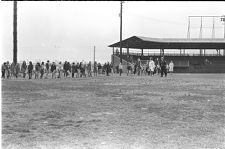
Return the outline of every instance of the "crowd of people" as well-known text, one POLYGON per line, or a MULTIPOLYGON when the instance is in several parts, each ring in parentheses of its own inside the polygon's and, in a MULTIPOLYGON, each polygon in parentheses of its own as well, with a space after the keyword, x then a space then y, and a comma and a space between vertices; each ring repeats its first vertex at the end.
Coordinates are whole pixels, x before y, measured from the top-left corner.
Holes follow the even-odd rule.
MULTIPOLYGON (((127 75, 131 74, 144 75, 148 75, 152 76, 156 74, 161 74, 161 77, 165 76, 166 77, 168 72, 172 74, 174 69, 174 64, 172 60, 171 60, 169 64, 168 64, 164 58, 165 57, 161 57, 160 61, 157 57, 154 61, 152 57, 150 57, 150 59, 144 64, 142 64, 140 58, 134 63, 128 63, 127 66, 127 75)), ((118 67, 121 76, 122 70, 122 64, 120 63, 118 67)))
POLYGON ((19 77, 26 78, 27 75, 29 79, 35 78, 34 79, 60 78, 72 77, 72 78, 97 76, 99 74, 104 74, 109 75, 110 71, 111 72, 112 65, 108 62, 104 64, 99 63, 95 62, 93 65, 91 62, 83 62, 85 61, 79 62, 73 62, 71 63, 67 61, 63 62, 65 63, 59 62, 60 63, 52 62, 50 63, 49 59, 46 63, 44 62, 38 62, 34 64, 33 64, 31 60, 28 64, 25 60, 21 63, 23 64, 15 63, 11 63, 10 65, 9 61, 3 63, 1 68, 2 72, 2 78, 4 78, 8 79, 13 77, 17 78, 19 77))
MULTIPOLYGON (((88 62, 71 62, 65 61, 64 63, 60 62, 58 63, 54 62, 50 62, 49 60, 46 62, 38 62, 33 64, 31 60, 28 64, 25 60, 22 64, 16 63, 9 63, 8 61, 3 63, 1 68, 2 72, 2 78, 8 79, 13 77, 17 78, 19 77, 33 79, 31 78, 38 79, 44 79, 50 78, 54 79, 59 78, 65 78, 70 77, 74 78, 87 77, 91 77, 96 76, 100 74, 109 76, 110 72, 111 74, 117 73, 122 74, 124 69, 123 65, 120 63, 118 66, 114 67, 108 62, 103 64, 95 62, 93 65, 90 61, 88 62)), ((172 60, 168 65, 163 56, 160 61, 158 57, 154 62, 152 58, 144 64, 142 64, 140 58, 134 63, 127 63, 126 68, 127 75, 149 75, 153 76, 153 75, 161 73, 161 77, 166 76, 168 71, 172 74, 174 66, 172 60)))

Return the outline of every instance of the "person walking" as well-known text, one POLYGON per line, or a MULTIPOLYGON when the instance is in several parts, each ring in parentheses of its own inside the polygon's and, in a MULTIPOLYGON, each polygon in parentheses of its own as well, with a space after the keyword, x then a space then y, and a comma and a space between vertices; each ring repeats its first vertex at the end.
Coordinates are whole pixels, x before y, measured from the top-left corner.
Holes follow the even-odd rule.
POLYGON ((61 60, 58 65, 58 78, 61 78, 62 76, 63 70, 63 66, 61 60))
POLYGON ((171 60, 169 64, 169 73, 172 74, 174 70, 174 64, 172 60, 171 60))
POLYGON ((18 78, 20 71, 20 64, 18 63, 17 62, 14 68, 15 76, 17 78, 18 78))
POLYGON ((161 57, 160 65, 161 71, 161 76, 162 78, 164 74, 166 78, 167 75, 167 71, 166 66, 167 64, 164 58, 165 57, 161 57))
POLYGON ((131 66, 130 63, 127 62, 127 76, 130 74, 132 74, 131 70, 131 66))
POLYGON ((119 64, 119 70, 120 76, 121 76, 123 68, 121 61, 119 64))
POLYGON ((6 66, 6 65, 5 61, 2 65, 1 69, 2 73, 2 78, 5 78, 6 66))
POLYGON ((46 71, 45 69, 46 73, 45 79, 46 78, 47 80, 48 77, 50 65, 50 63, 48 59, 46 65, 45 63, 45 67, 46 71))
POLYGON ((153 76, 154 71, 155 67, 155 64, 152 58, 153 57, 150 57, 149 66, 150 75, 153 76))
POLYGON ((26 76, 27 66, 26 61, 23 61, 21 68, 21 72, 23 76, 24 79, 26 76))
POLYGON ((55 78, 56 78, 56 66, 54 61, 51 66, 52 79, 55 78))
POLYGON ((35 79, 38 79, 39 78, 40 68, 41 67, 39 62, 37 62, 35 66, 35 79))
POLYGON ((77 73, 76 74, 76 78, 79 78, 80 76, 80 67, 79 62, 77 62, 76 67, 77 73))
POLYGON ((72 64, 72 78, 74 78, 75 71, 76 67, 74 61, 72 64))
POLYGON ((30 60, 28 67, 28 73, 29 79, 32 79, 33 67, 33 65, 31 61, 30 60))
POLYGON ((95 60, 94 64, 94 68, 93 73, 94 71, 94 76, 97 76, 97 62, 95 60))
POLYGON ((10 69, 10 65, 9 61, 7 61, 5 66, 5 70, 7 79, 11 78, 10 77, 10 72, 11 74, 10 69))
POLYGON ((89 64, 88 62, 87 67, 88 77, 92 77, 91 68, 91 61, 89 61, 89 64))
POLYGON ((42 62, 40 68, 40 75, 41 73, 40 79, 42 79, 44 74, 45 67, 44 62, 42 62))
POLYGON ((109 62, 107 62, 106 67, 106 74, 108 77, 111 69, 111 66, 109 62))

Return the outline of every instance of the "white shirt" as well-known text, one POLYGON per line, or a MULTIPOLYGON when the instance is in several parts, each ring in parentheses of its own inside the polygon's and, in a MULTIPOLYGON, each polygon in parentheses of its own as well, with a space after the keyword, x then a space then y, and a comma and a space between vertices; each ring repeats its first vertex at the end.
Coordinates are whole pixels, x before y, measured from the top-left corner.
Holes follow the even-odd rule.
POLYGON ((152 59, 149 63, 149 69, 152 71, 154 71, 155 65, 154 61, 152 59))
POLYGON ((121 62, 119 65, 119 69, 123 69, 121 62))
POLYGON ((169 71, 173 72, 174 64, 173 62, 170 62, 169 67, 169 71))

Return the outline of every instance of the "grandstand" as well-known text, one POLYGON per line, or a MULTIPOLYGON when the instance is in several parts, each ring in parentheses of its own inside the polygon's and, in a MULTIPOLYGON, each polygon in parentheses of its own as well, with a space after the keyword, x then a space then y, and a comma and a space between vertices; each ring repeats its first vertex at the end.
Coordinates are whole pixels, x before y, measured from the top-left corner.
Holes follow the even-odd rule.
MULTIPOLYGON (((139 57, 143 61, 147 61, 151 56, 154 59, 164 56, 168 64, 172 59, 174 63, 174 72, 197 73, 225 73, 225 39, 221 38, 189 38, 191 39, 185 38, 153 38, 136 36, 132 36, 132 37, 122 40, 122 55, 124 70, 126 67, 127 63, 134 63, 139 57), (171 53, 171 50, 175 50, 177 53, 171 53), (135 48, 136 52, 130 52, 135 48), (191 50, 191 53, 186 52, 191 50), (156 50, 158 52, 152 52, 156 50)), ((115 43, 108 46, 113 48, 112 58, 112 62, 113 66, 118 66, 119 62, 120 55, 118 49, 116 49, 120 47, 120 42, 115 43)))

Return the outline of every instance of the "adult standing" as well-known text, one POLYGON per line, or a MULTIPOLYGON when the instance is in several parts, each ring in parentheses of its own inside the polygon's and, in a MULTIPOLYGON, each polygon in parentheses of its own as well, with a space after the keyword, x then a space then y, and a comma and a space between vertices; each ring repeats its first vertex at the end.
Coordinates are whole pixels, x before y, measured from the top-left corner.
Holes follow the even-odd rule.
POLYGON ((164 57, 161 57, 160 65, 161 69, 161 76, 162 78, 164 74, 166 78, 167 75, 167 71, 166 66, 167 65, 165 60, 164 57))

